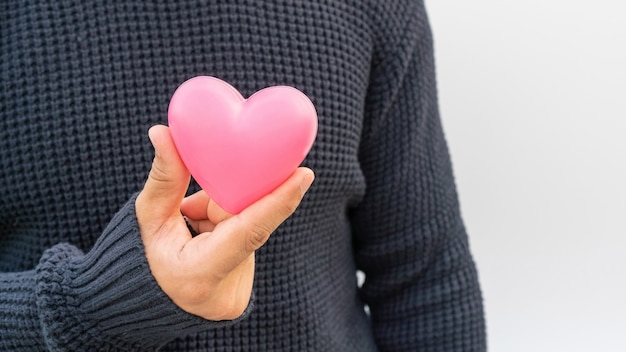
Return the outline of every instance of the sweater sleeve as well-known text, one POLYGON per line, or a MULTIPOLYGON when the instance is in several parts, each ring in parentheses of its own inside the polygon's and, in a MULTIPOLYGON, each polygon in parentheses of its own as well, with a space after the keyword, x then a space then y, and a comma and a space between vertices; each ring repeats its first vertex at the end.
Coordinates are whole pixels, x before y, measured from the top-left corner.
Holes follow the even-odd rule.
POLYGON ((423 6, 416 9, 403 9, 407 19, 395 35, 389 54, 380 56, 371 73, 371 87, 368 95, 366 118, 359 158, 367 184, 366 195, 352 214, 357 265, 365 274, 366 278, 360 292, 363 300, 369 307, 376 340, 381 351, 482 351, 486 349, 482 299, 475 268, 459 209, 450 160, 438 112, 432 42, 428 23, 423 6))
MULTIPOLYGON (((155 350, 174 338, 208 329, 232 324, 236 321, 211 322, 185 312, 178 308, 160 288, 150 272, 136 221, 133 197, 115 216, 92 249, 86 254, 69 244, 62 243, 46 250, 35 270, 26 272, 0 274, 0 350, 23 351, 43 350, 58 351, 138 351, 155 350)), ((251 307, 238 320, 243 319, 251 307)))

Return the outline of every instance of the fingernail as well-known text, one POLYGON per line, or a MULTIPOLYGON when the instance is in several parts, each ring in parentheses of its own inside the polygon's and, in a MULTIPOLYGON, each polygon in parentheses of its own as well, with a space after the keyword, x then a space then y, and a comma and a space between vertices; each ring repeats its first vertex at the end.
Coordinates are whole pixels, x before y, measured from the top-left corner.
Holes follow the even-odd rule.
POLYGON ((309 189, 315 178, 315 177, 314 173, 310 170, 308 170, 302 178, 300 184, 300 188, 302 195, 304 195, 308 189, 309 189))

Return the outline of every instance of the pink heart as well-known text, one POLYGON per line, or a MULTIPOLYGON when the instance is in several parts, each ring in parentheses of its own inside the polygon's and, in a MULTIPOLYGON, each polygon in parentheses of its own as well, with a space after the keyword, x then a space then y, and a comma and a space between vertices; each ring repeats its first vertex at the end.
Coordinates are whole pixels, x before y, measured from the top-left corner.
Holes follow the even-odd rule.
POLYGON ((184 82, 175 92, 170 102, 168 116, 170 131, 177 149, 184 163, 197 182, 217 204, 230 213, 235 214, 271 192, 286 180, 302 162, 314 142, 317 131, 317 114, 312 102, 301 92, 294 88, 286 86, 276 86, 263 89, 246 99, 231 85, 215 77, 199 76, 184 82))

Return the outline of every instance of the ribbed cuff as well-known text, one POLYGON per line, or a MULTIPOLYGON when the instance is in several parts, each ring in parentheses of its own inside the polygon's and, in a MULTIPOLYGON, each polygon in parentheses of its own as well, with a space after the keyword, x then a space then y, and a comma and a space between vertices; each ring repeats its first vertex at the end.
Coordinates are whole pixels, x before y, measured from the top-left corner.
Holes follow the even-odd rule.
POLYGON ((139 232, 135 214, 133 198, 113 219, 92 250, 85 255, 76 248, 68 244, 60 244, 46 251, 37 268, 37 303, 45 337, 52 350, 144 350, 156 349, 174 338, 209 329, 233 324, 245 317, 251 309, 252 303, 241 317, 232 321, 212 322, 186 312, 177 307, 161 289, 151 274, 139 232))

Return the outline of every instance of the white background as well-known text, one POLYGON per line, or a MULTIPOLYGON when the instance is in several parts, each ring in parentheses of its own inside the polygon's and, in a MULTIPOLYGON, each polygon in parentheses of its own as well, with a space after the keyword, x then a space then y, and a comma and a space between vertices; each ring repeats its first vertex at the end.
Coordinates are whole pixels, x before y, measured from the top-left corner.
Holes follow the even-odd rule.
POLYGON ((463 0, 426 1, 434 34, 441 111, 454 165, 461 203, 484 294, 490 351, 626 351, 626 1, 532 0, 527 1, 463 0))

